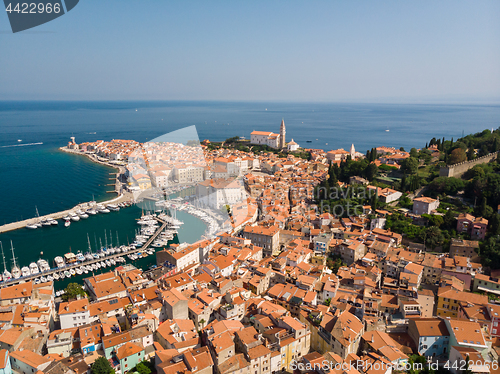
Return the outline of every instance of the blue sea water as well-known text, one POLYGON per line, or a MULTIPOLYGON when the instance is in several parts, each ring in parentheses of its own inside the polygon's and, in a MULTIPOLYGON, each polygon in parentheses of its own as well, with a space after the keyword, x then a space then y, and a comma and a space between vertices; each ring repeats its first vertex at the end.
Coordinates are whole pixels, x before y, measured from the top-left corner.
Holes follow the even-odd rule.
POLYGON ((352 142, 360 153, 377 146, 422 147, 433 137, 459 138, 463 133, 467 134, 498 127, 500 123, 500 105, 417 105, 242 102, 52 102, 35 101, 29 102, 0 101, 0 224, 33 217, 37 206, 41 215, 69 208, 80 202, 91 200, 92 195, 99 201, 109 197, 105 191, 111 169, 93 163, 85 158, 60 152, 58 148, 66 144, 71 136, 75 136, 78 143, 86 141, 120 139, 132 139, 143 142, 184 127, 195 125, 200 138, 218 141, 234 136, 244 136, 248 138, 252 130, 266 130, 278 132, 281 119, 284 118, 287 130, 287 140, 293 139, 303 147, 324 149, 349 148, 352 142), (39 142, 44 144, 22 147, 9 147, 14 145, 39 142))

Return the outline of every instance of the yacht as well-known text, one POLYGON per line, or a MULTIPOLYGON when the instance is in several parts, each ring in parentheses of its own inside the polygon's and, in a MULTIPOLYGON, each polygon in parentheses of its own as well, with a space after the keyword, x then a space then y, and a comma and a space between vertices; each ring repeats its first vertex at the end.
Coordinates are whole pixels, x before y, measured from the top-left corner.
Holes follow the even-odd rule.
POLYGON ((61 271, 59 275, 60 277, 60 279, 64 279, 66 277, 63 271, 61 271))
POLYGON ((80 252, 79 251, 76 255, 76 256, 78 260, 78 261, 83 262, 85 261, 85 256, 80 252))
POLYGON ((108 258, 105 262, 108 267, 111 266, 111 263, 109 259, 108 258))
POLYGON ((103 261, 100 262, 101 267, 106 267, 106 263, 103 261))
POLYGON ((48 219, 45 219, 41 221, 42 226, 47 226, 45 227, 51 226, 51 221, 50 223, 48 219))
POLYGON ((72 221, 79 221, 80 219, 80 217, 76 214, 72 212, 70 212, 69 215, 72 221))
POLYGON ((82 272, 81 268, 75 268, 75 270, 76 274, 81 275, 83 274, 83 270, 82 272))
POLYGON ((44 276, 43 275, 40 279, 41 283, 46 283, 47 282, 47 278, 44 276))
POLYGON ((53 279, 55 280, 59 280, 60 278, 59 274, 56 272, 53 274, 53 279))
POLYGON ((101 213, 108 213, 111 211, 102 205, 98 205, 97 208, 98 208, 98 212, 101 213))
POLYGON ((47 281, 52 282, 54 279, 55 278, 51 275, 49 275, 45 278, 47 278, 47 281))
POLYGON ((50 224, 55 226, 58 225, 58 221, 55 219, 51 218, 47 220, 49 221, 47 222, 50 222, 50 224))
POLYGON ((78 216, 84 219, 87 219, 89 217, 86 213, 81 210, 77 210, 76 213, 78 216))
POLYGON ((71 277, 71 273, 67 270, 65 272, 64 270, 64 275, 66 278, 70 278, 71 277))
POLYGON ((26 277, 31 275, 31 273, 29 267, 25 266, 21 268, 22 277, 26 277))
POLYGON ((69 272, 73 277, 76 273, 76 272, 74 268, 71 268, 69 271, 69 272))
POLYGON ((13 245, 11 239, 11 244, 12 256, 13 266, 11 270, 11 273, 14 279, 18 279, 20 278, 22 274, 20 269, 19 268, 16 263, 16 257, 15 257, 13 245))
POLYGON ((107 207, 110 211, 118 211, 120 209, 117 205, 113 204, 108 204, 107 207))
POLYGON ((38 274, 39 273, 39 269, 36 263, 34 262, 32 262, 29 266, 30 271, 32 275, 38 274))
POLYGON ((94 209, 90 209, 86 211, 86 213, 92 215, 96 215, 97 213, 98 212, 94 209))
POLYGON ((50 267, 47 261, 43 259, 41 259, 37 261, 37 264, 39 268, 40 272, 44 272, 50 270, 50 267))
POLYGON ((115 265, 116 263, 115 259, 112 258, 109 260, 112 265, 115 265))
POLYGON ((65 266, 65 264, 64 259, 60 256, 58 256, 54 258, 54 262, 57 267, 57 268, 61 268, 65 266))
POLYGON ((25 227, 28 229, 37 229, 38 227, 37 225, 33 223, 34 224, 27 224, 25 227))

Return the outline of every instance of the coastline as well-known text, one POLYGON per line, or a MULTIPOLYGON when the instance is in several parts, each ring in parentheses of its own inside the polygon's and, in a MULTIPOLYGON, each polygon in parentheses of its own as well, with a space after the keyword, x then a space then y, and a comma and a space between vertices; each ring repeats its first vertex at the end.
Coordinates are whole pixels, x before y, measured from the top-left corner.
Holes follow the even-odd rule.
MULTIPOLYGON (((99 160, 95 157, 91 157, 91 155, 83 153, 79 151, 71 150, 66 147, 60 147, 59 150, 65 152, 82 156, 87 156, 88 159, 94 162, 117 170, 115 184, 115 190, 110 192, 118 194, 118 196, 98 203, 106 204, 117 203, 132 200, 134 199, 132 193, 123 191, 117 187, 122 185, 119 181, 119 176, 124 173, 124 169, 122 166, 116 165, 99 160)), ((62 211, 52 213, 36 218, 30 218, 25 220, 13 222, 0 226, 0 234, 3 233, 23 228, 27 225, 40 219, 41 220, 49 218, 57 219, 61 219, 66 216, 72 211, 80 209, 85 209, 90 208, 91 202, 83 202, 85 203, 80 203, 73 207, 62 211)))

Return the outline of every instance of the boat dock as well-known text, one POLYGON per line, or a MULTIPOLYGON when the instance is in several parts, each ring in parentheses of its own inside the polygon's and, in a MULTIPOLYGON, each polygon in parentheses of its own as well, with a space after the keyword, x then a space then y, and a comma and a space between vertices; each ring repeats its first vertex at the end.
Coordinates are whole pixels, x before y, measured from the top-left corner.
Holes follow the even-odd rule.
MULTIPOLYGON (((37 278, 44 277, 69 270, 78 268, 84 265, 90 265, 100 262, 121 257, 125 257, 130 254, 141 252, 148 248, 151 244, 166 227, 170 223, 160 218, 155 217, 156 220, 162 223, 162 224, 151 236, 146 243, 139 248, 131 248, 125 252, 111 254, 101 258, 76 262, 72 264, 66 264, 66 266, 58 268, 51 268, 50 270, 27 276, 16 279, 11 279, 0 283, 0 288, 6 287, 27 282, 30 282, 37 278)), ((121 266, 117 264, 116 266, 121 266)))
MULTIPOLYGON (((56 219, 61 219, 66 216, 71 212, 81 209, 85 210, 91 207, 91 202, 83 203, 77 205, 71 209, 66 210, 38 217, 10 223, 0 226, 0 234, 6 232, 27 227, 25 226, 34 222, 51 218, 56 219)), ((133 196, 130 192, 125 192, 114 199, 103 202, 97 204, 102 204, 106 205, 115 203, 115 204, 119 203, 133 200, 133 196)), ((59 226, 63 228, 65 227, 59 226)))

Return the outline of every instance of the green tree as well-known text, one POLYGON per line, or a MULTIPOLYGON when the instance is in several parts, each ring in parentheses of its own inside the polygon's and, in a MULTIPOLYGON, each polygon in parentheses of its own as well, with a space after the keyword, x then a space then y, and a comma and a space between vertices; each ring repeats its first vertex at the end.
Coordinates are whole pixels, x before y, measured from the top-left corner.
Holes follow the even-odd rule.
POLYGON ((499 214, 495 214, 497 213, 493 214, 492 214, 489 220, 488 231, 488 233, 492 236, 496 236, 500 234, 500 221, 499 214))
POLYGON ((77 299, 78 296, 83 297, 87 297, 87 295, 83 288, 80 284, 76 283, 69 283, 65 290, 65 292, 62 296, 63 301, 67 301, 70 300, 77 299))
POLYGON ((468 148, 467 153, 467 159, 469 160, 473 160, 475 157, 475 151, 472 145, 468 148))
POLYGON ((410 152, 409 152, 411 157, 417 158, 418 156, 418 152, 416 148, 411 148, 410 152))
POLYGON ((377 174, 378 168, 374 163, 371 163, 366 166, 364 173, 367 180, 371 181, 375 178, 377 174))
POLYGON ((93 364, 91 368, 91 373, 94 374, 109 374, 114 373, 114 369, 111 366, 108 360, 104 357, 98 357, 93 364))
POLYGON ((439 228, 435 226, 431 226, 426 229, 425 230, 423 234, 425 245, 433 249, 442 245, 444 241, 444 236, 442 232, 439 228))
POLYGON ((401 166, 402 171, 406 173, 411 175, 416 173, 418 168, 418 160, 414 157, 409 157, 404 160, 403 161, 401 166))
POLYGON ((325 304, 326 306, 330 306, 331 302, 331 298, 329 298, 325 300, 325 304))
POLYGON ((461 148, 457 148, 452 151, 448 160, 448 164, 453 165, 465 161, 467 158, 465 151, 461 148))
POLYGON ((135 370, 141 374, 149 374, 151 373, 151 369, 143 362, 141 362, 137 364, 135 370))

